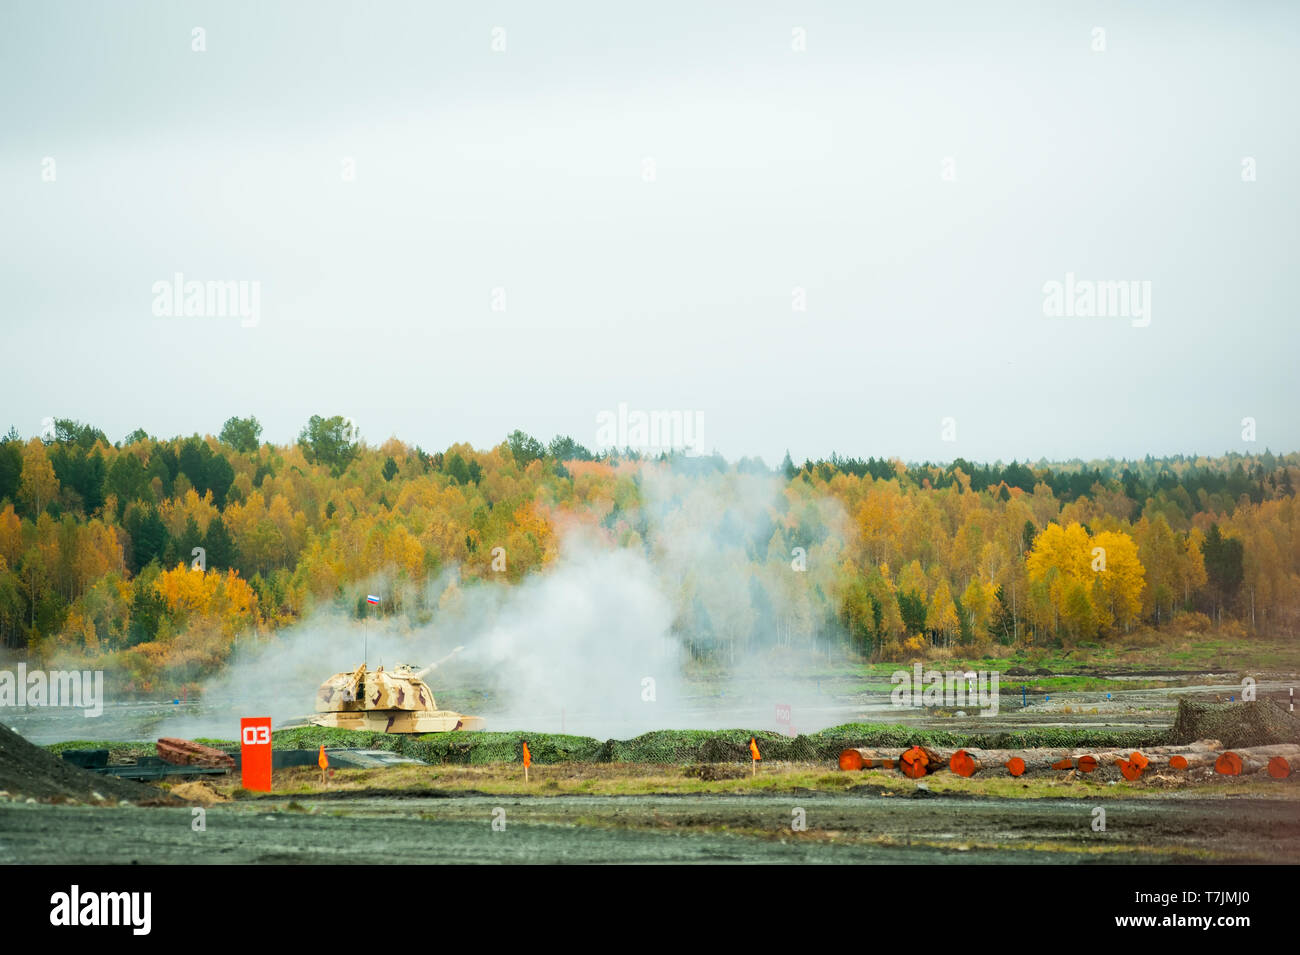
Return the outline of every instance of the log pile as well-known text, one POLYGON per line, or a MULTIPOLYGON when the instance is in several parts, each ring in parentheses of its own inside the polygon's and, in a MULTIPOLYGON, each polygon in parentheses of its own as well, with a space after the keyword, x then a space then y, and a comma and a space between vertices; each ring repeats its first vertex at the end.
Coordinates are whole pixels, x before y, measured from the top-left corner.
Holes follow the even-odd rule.
POLYGON ((1264 773, 1275 779, 1289 778, 1300 763, 1300 744, 1277 744, 1229 750, 1218 739, 1203 739, 1184 745, 1155 746, 1142 751, 1116 749, 1089 751, 1034 749, 1020 751, 984 749, 937 750, 919 743, 901 751, 851 747, 840 752, 839 767, 846 771, 900 768, 907 777, 915 779, 946 769, 959 776, 970 777, 981 772, 1005 772, 1014 777, 1047 770, 1091 773, 1103 766, 1116 766, 1125 780, 1136 781, 1149 771, 1167 770, 1174 771, 1211 767, 1221 775, 1264 773))
POLYGON ((166 762, 176 765, 186 765, 233 768, 234 763, 233 757, 219 750, 190 741, 176 738, 160 738, 156 747, 157 755, 166 762))

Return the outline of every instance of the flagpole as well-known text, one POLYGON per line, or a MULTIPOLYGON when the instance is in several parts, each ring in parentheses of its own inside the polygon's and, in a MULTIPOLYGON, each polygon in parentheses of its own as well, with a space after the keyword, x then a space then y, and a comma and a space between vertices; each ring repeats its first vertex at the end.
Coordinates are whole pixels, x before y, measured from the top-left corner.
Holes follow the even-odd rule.
POLYGON ((365 621, 363 625, 363 664, 368 665, 368 637, 370 626, 370 615, 369 606, 379 606, 378 598, 371 602, 371 595, 367 593, 365 605, 367 608, 365 621))

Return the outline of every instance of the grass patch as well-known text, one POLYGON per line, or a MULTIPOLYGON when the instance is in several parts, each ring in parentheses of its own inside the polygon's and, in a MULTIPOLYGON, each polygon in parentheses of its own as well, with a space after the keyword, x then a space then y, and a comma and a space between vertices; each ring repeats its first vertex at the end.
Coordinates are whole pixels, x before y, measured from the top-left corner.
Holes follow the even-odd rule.
MULTIPOLYGON (((1095 777, 1053 772, 1015 778, 989 771, 966 779, 943 771, 916 782, 891 771, 829 772, 824 764, 774 764, 762 766, 758 774, 706 780, 677 768, 653 764, 623 763, 618 764, 560 764, 544 767, 534 766, 528 783, 524 783, 522 767, 503 764, 484 766, 401 766, 369 771, 337 770, 327 787, 321 787, 317 770, 305 767, 275 772, 271 797, 300 799, 329 792, 371 792, 420 794, 429 792, 548 796, 580 794, 618 796, 679 794, 722 795, 806 793, 845 794, 860 790, 866 799, 881 796, 910 797, 922 786, 936 794, 998 799, 1049 799, 1108 800, 1247 796, 1300 801, 1300 785, 1252 777, 1212 777, 1182 780, 1173 785, 1148 779, 1111 785, 1095 777)), ((227 777, 213 784, 220 790, 241 799, 236 779, 227 777)))
POLYGON ((844 747, 902 748, 917 743, 938 747, 996 748, 1059 747, 1110 747, 1158 745, 1165 741, 1165 730, 1034 729, 978 734, 923 729, 891 724, 847 723, 812 734, 789 737, 767 730, 665 730, 652 732, 627 740, 605 740, 563 734, 464 732, 407 736, 319 727, 305 727, 273 733, 274 745, 280 749, 316 749, 320 746, 387 750, 435 765, 482 765, 519 763, 522 759, 522 742, 527 739, 534 764, 587 763, 659 763, 672 766, 699 763, 750 763, 749 740, 754 737, 765 760, 787 762, 833 762, 844 747))

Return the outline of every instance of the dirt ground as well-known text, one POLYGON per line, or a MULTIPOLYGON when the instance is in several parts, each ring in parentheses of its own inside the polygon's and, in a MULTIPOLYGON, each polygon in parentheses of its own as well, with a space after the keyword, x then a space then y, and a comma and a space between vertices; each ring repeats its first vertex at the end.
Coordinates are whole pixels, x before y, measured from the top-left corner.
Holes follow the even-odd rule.
POLYGON ((161 791, 131 780, 96 774, 80 769, 32 744, 4 726, 0 727, 0 803, 10 798, 60 802, 73 802, 97 804, 127 800, 134 802, 171 801, 161 791))
POLYGON ((1300 860, 1300 817, 1292 800, 1258 798, 1148 798, 1117 801, 1064 799, 1018 800, 956 797, 918 790, 908 797, 865 788, 842 794, 623 796, 467 796, 243 801, 206 807, 202 818, 191 809, 0 804, 0 862, 97 864, 288 863, 842 863, 1062 863, 1153 864, 1295 863, 1300 860), (1095 827, 1103 808, 1105 831, 1095 827))
POLYGON ((184 798, 187 808, 31 804, 0 799, 0 864, 67 863, 71 864, 548 862, 997 863, 1300 863, 1300 780, 1209 776, 1168 781, 1154 774, 1132 783, 1061 772, 1017 779, 986 775, 965 779, 944 772, 914 782, 893 771, 842 772, 819 764, 769 764, 757 775, 731 765, 565 764, 534 768, 526 784, 519 766, 404 766, 373 770, 339 770, 323 789, 316 769, 277 771, 272 795, 240 791, 236 775, 171 784, 171 795, 184 798))

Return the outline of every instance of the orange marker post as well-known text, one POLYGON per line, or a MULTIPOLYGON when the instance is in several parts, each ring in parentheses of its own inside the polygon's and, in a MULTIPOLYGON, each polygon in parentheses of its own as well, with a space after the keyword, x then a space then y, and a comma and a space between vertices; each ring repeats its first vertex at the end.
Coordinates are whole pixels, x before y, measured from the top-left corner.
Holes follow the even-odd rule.
POLYGON ((762 758, 754 737, 752 737, 749 746, 751 754, 752 768, 752 775, 756 777, 757 768, 757 764, 762 758))
POLYGON ((327 777, 327 771, 329 767, 329 761, 322 743, 320 747, 318 758, 318 765, 321 771, 321 780, 322 784, 327 786, 328 782, 327 777))
POLYGON ((529 777, 529 768, 531 765, 531 754, 526 740, 522 742, 522 747, 523 763, 525 771, 525 781, 527 784, 529 777))
POLYGON ((272 792, 272 760, 271 717, 260 718, 241 718, 240 724, 241 756, 241 786, 248 791, 272 792))

